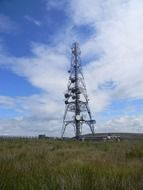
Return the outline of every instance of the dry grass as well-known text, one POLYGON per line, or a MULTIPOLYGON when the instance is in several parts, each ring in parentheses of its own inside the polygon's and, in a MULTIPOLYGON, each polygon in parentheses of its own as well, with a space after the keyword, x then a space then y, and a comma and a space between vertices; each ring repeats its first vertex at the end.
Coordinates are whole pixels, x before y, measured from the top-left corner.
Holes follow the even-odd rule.
POLYGON ((125 142, 102 142, 98 143, 94 142, 67 142, 57 141, 35 140, 16 140, 10 141, 0 141, 0 190, 143 190, 143 141, 125 142))

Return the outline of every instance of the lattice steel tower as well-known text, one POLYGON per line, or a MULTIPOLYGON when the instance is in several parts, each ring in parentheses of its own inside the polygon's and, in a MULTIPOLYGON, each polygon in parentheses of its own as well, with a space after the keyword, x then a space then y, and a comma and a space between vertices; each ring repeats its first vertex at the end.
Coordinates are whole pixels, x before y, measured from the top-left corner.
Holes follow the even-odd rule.
POLYGON ((62 136, 63 137, 65 130, 68 125, 72 125, 74 128, 75 132, 75 136, 78 140, 79 139, 82 132, 82 128, 83 124, 84 124, 88 125, 93 135, 94 133, 94 128, 95 120, 93 120, 91 114, 88 103, 89 100, 87 94, 86 88, 82 71, 80 56, 81 52, 77 42, 73 43, 71 50, 72 50, 71 65, 70 70, 68 71, 70 75, 69 77, 68 86, 67 90, 65 94, 65 111, 63 119, 62 136))

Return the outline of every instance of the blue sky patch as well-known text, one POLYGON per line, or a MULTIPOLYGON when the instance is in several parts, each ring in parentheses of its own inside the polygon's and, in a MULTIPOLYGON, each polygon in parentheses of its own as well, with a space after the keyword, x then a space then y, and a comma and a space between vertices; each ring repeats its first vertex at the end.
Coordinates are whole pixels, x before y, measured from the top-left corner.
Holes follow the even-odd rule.
POLYGON ((10 71, 5 69, 0 68, 0 95, 5 96, 9 96, 13 97, 18 96, 27 96, 41 92, 41 90, 32 86, 26 79, 27 78, 21 77, 20 77, 16 75, 10 71))

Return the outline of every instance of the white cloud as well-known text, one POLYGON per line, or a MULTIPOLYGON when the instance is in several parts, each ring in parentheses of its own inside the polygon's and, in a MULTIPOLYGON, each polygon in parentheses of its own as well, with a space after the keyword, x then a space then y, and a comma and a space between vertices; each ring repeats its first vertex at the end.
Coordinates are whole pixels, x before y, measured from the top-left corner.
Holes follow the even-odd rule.
POLYGON ((59 134, 60 128, 59 121, 53 120, 43 119, 31 117, 21 117, 20 119, 16 118, 10 119, 1 119, 0 122, 0 134, 2 135, 19 136, 37 136, 40 134, 45 134, 48 136, 60 136, 60 132, 59 134))
POLYGON ((121 117, 120 117, 109 120, 97 127, 96 132, 122 132, 139 133, 143 133, 143 116, 123 116, 121 117))
POLYGON ((106 1, 100 0, 95 1, 93 0, 89 0, 88 2, 85 0, 81 0, 75 1, 77 0, 72 0, 71 3, 70 7, 71 11, 71 15, 73 19, 73 22, 78 25, 89 24, 93 25, 95 27, 99 27, 102 23, 111 19, 117 17, 121 15, 122 11, 127 8, 128 5, 131 0, 116 0, 118 1, 110 0, 106 1))
POLYGON ((116 88, 111 93, 104 91, 105 94, 111 96, 107 100, 111 101, 118 98, 143 98, 143 80, 142 76, 143 64, 143 58, 142 54, 143 50, 143 35, 142 37, 143 29, 143 24, 142 20, 143 14, 143 2, 139 0, 136 1, 132 0, 124 1, 126 0, 121 0, 115 1, 111 0, 106 2, 101 0, 96 1, 90 0, 90 2, 84 1, 79 0, 75 8, 74 3, 72 0, 73 20, 76 24, 82 25, 86 24, 93 27, 95 29, 95 33, 92 35, 88 41, 82 44, 83 55, 85 56, 93 57, 93 59, 85 68, 87 75, 86 77, 90 85, 93 80, 95 84, 89 88, 95 96, 99 94, 100 92, 98 88, 99 83, 102 84, 109 80, 113 80, 118 84, 116 88), (95 54, 99 54, 100 56, 99 60, 94 60, 95 54))
POLYGON ((66 2, 68 1, 64 0, 61 1, 57 0, 46 0, 47 4, 47 10, 49 11, 55 9, 60 10, 64 10, 66 2))
POLYGON ((63 94, 66 89, 67 76, 66 76, 68 64, 68 60, 64 54, 65 51, 62 51, 64 47, 60 46, 54 48, 50 48, 44 45, 40 44, 33 44, 33 49, 32 47, 33 55, 31 58, 18 58, 7 55, 2 54, 0 64, 20 76, 26 77, 29 82, 42 90, 41 94, 37 95, 36 94, 28 97, 17 97, 13 98, 7 97, 0 97, 0 107, 11 108, 11 107, 21 116, 16 117, 15 119, 5 120, 0 123, 0 127, 2 125, 6 126, 6 130, 2 129, 4 134, 28 134, 32 134, 32 133, 37 135, 40 131, 44 132, 48 135, 53 135, 60 136, 60 133, 62 125, 62 119, 64 112, 63 94), (12 125, 9 124, 12 122, 12 125))
POLYGON ((28 21, 36 25, 37 26, 41 26, 41 22, 34 18, 28 15, 25 15, 24 18, 28 21))
MULTIPOLYGON (((62 121, 53 119, 36 117, 24 117, 20 116, 22 117, 16 117, 12 119, 1 119, 0 122, 0 134, 5 135, 12 135, 17 136, 15 135, 24 136, 36 136, 40 134, 45 134, 48 136, 55 136, 60 137, 60 136, 62 121)), ((139 133, 143 133, 143 117, 141 116, 124 116, 116 118, 110 120, 105 121, 107 122, 100 124, 98 122, 95 130, 96 133, 107 132, 122 132, 139 133)), ((66 135, 69 136, 73 135, 74 133, 72 126, 66 130, 66 135)), ((88 128, 83 128, 83 132, 89 133, 90 132, 88 128)))
POLYGON ((19 105, 20 110, 24 113, 26 113, 32 117, 42 118, 46 118, 50 120, 57 120, 61 119, 62 115, 63 114, 61 110, 63 107, 62 100, 59 98, 58 98, 55 96, 52 97, 51 95, 46 93, 47 94, 34 95, 27 97, 20 97, 16 99, 17 105, 19 105))
POLYGON ((15 108, 16 106, 15 102, 13 98, 4 96, 0 96, 0 107, 9 108, 15 108))
POLYGON ((34 95, 27 97, 20 97, 12 98, 4 96, 0 96, 0 107, 2 108, 11 109, 17 113, 18 115, 14 117, 5 119, 0 119, 0 134, 3 135, 7 135, 34 136, 40 134, 40 133, 52 136, 60 136, 61 132, 60 134, 62 124, 63 108, 63 102, 59 100, 56 100, 56 98, 51 96, 48 94, 42 94, 40 95, 34 95))
POLYGON ((45 91, 46 91, 51 94, 55 93, 56 96, 59 96, 59 92, 61 94, 66 86, 65 82, 67 74, 66 69, 69 65, 68 58, 64 55, 65 51, 62 51, 62 47, 58 46, 54 48, 50 48, 47 46, 40 44, 35 44, 32 50, 33 52, 33 57, 29 58, 24 57, 20 58, 12 57, 5 55, 4 57, 2 54, 0 63, 4 66, 9 67, 12 71, 21 76, 23 76, 27 78, 31 83, 33 85, 40 88, 45 91))

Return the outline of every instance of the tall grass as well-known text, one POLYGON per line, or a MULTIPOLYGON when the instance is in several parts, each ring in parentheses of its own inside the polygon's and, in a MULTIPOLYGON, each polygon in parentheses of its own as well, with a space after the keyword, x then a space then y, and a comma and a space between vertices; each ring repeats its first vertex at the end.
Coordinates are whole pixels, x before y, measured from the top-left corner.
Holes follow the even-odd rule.
POLYGON ((69 142, 41 140, 16 140, 10 141, 0 141, 0 190, 143 190, 143 141, 125 142, 99 142, 101 143, 93 142, 69 142))

